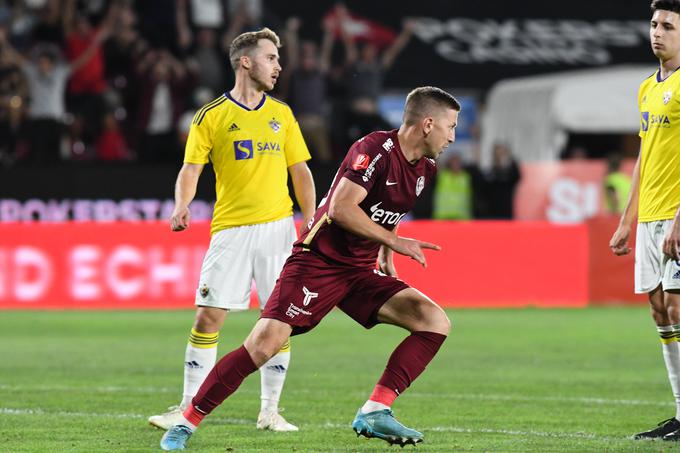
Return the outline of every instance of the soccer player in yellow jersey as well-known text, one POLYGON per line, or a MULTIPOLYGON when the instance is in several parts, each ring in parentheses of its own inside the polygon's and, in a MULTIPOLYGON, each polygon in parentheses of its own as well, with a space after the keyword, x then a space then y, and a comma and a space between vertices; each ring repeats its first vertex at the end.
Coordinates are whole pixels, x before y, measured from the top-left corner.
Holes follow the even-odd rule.
POLYGON ((680 0, 654 0, 651 4, 652 14, 650 36, 653 53, 660 61, 660 69, 640 85, 638 99, 641 121, 640 133, 641 149, 633 174, 631 192, 617 229, 610 241, 610 247, 616 255, 625 255, 631 251, 628 241, 636 216, 638 221, 635 252, 635 292, 648 294, 652 314, 661 339, 663 355, 676 404, 675 416, 662 422, 655 428, 635 435, 635 439, 656 438, 672 441, 680 441, 680 353, 678 341, 680 336, 680 70, 680 10, 680 0))
MULTIPOLYGON (((293 113, 287 105, 264 93, 273 89, 281 70, 278 51, 280 44, 278 36, 268 28, 257 31, 245 33, 235 38, 230 47, 230 59, 236 79, 234 88, 199 110, 194 117, 187 141, 184 162, 177 179, 175 191, 175 206, 171 221, 172 231, 181 231, 189 227, 189 204, 195 195, 198 180, 205 164, 211 161, 216 177, 216 201, 211 227, 211 241, 202 266, 195 302, 197 310, 185 355, 183 399, 178 407, 171 407, 167 413, 150 417, 148 422, 166 430, 175 423, 215 364, 219 331, 229 310, 244 310, 248 308, 251 283, 255 279, 261 309, 269 298, 284 262, 289 255, 296 237, 287 182, 290 173, 295 194, 306 224, 315 211, 315 193, 313 180, 306 163, 310 156, 293 113)), ((297 431, 297 427, 289 423, 279 414, 278 403, 290 358, 290 347, 288 343, 261 368, 261 408, 256 428, 277 431, 297 431)))

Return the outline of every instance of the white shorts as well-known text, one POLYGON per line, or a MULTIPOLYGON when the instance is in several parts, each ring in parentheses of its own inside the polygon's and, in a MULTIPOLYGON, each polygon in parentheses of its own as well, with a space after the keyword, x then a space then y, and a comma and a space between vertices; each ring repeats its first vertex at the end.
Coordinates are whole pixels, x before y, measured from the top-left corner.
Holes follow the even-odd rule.
POLYGON ((231 310, 244 310, 249 309, 250 291, 254 279, 261 309, 265 306, 281 270, 292 249, 292 245, 297 237, 293 217, 288 217, 277 221, 267 223, 231 228, 219 231, 212 236, 208 250, 203 261, 195 302, 197 306, 214 307, 231 310))
POLYGON ((662 248, 665 236, 673 220, 655 221, 638 223, 636 238, 635 257, 635 293, 641 294, 650 292, 661 284, 664 291, 680 289, 680 262, 672 259, 663 253, 662 248))

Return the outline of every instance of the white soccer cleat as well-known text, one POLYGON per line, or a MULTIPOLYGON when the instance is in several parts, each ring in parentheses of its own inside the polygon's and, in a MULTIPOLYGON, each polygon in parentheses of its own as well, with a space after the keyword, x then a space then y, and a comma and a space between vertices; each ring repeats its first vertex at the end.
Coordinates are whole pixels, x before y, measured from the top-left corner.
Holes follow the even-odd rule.
POLYGON ((171 406, 166 413, 159 415, 150 416, 148 419, 149 424, 164 430, 168 430, 172 426, 181 424, 183 421, 183 410, 178 406, 171 406))
POLYGON ((268 430, 279 432, 294 432, 300 429, 296 426, 289 423, 281 416, 279 412, 263 411, 259 414, 256 426, 257 429, 268 430))

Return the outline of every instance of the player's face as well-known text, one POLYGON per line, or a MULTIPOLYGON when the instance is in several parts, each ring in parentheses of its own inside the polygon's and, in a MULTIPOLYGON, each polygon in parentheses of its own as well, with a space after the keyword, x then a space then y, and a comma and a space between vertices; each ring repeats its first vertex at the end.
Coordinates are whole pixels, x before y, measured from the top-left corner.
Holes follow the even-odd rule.
POLYGON ((425 142, 427 143, 425 157, 436 159, 449 145, 455 141, 455 128, 457 124, 458 116, 458 111, 451 109, 444 109, 432 118, 432 128, 427 136, 425 142))
POLYGON ((274 43, 267 39, 260 39, 257 47, 250 56, 251 66, 249 73, 250 77, 262 91, 269 91, 273 89, 280 73, 282 69, 279 63, 279 55, 278 50, 274 43))
POLYGON ((650 37, 653 53, 662 61, 666 61, 672 59, 680 53, 680 16, 678 13, 662 10, 658 10, 654 12, 650 25, 650 37))

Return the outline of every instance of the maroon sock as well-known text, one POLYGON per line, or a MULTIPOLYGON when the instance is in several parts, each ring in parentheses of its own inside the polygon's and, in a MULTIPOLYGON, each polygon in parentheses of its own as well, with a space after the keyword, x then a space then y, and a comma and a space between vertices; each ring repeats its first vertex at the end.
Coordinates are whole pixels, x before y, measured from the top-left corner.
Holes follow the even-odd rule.
POLYGON ((210 413, 240 386, 243 380, 259 368, 254 364, 246 348, 243 346, 231 352, 220 359, 207 376, 196 395, 192 400, 192 405, 200 412, 206 415, 210 413))
POLYGON ((432 332, 420 331, 414 332, 399 344, 390 357, 385 370, 376 387, 382 386, 393 391, 398 395, 402 393, 424 370, 427 365, 436 354, 447 336, 432 332))

